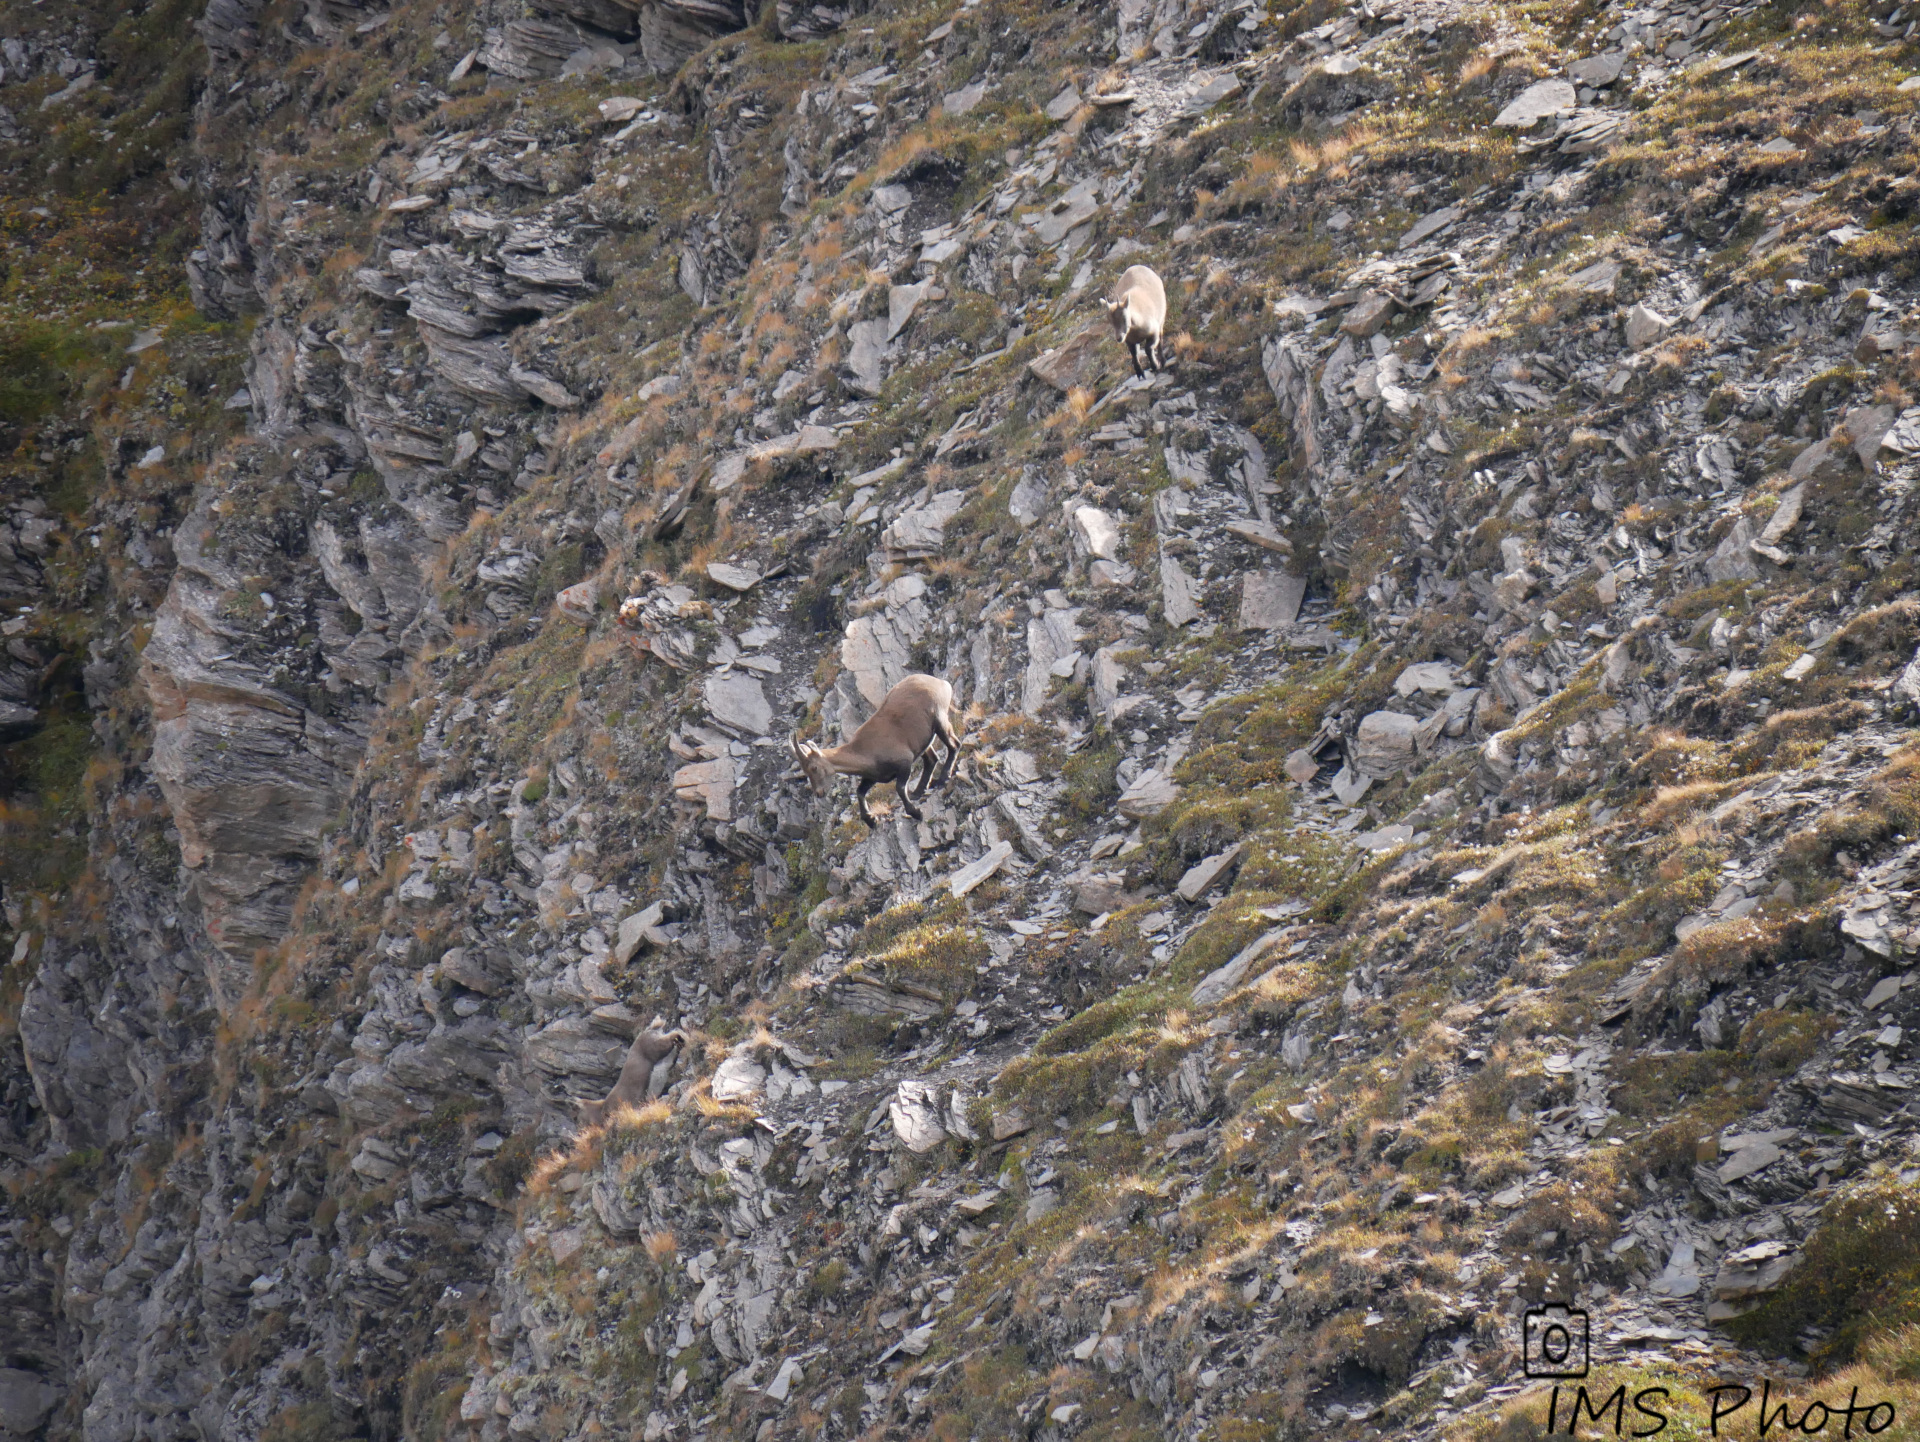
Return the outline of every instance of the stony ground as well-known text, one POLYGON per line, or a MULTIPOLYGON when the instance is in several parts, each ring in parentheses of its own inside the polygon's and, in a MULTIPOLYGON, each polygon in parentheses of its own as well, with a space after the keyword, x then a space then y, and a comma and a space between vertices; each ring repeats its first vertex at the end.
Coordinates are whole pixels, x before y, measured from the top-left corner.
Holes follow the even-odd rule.
POLYGON ((1565 1425, 1564 1403, 1522 1369, 1522 1313, 1565 1302, 1590 1314, 1593 1398, 1657 1387, 1680 1435, 1701 1436, 1716 1383, 1896 1404, 1895 1442, 1920 1434, 1920 918, 1919 264, 1920 14, 1887 0, 1792 4, 934 0, 887 8, 698 0, 156 0, 145 8, 0 2, 0 866, 9 959, 0 975, 0 1439, 1180 1438, 1525 1439, 1565 1425), (910 671, 945 676, 964 714, 962 760, 917 823, 882 789, 876 829, 805 785, 788 737, 844 739, 910 671), (1169 364, 1136 378, 1100 307, 1130 263, 1167 280, 1169 364), (686 1033, 664 1097, 585 1125, 651 1020, 686 1033))

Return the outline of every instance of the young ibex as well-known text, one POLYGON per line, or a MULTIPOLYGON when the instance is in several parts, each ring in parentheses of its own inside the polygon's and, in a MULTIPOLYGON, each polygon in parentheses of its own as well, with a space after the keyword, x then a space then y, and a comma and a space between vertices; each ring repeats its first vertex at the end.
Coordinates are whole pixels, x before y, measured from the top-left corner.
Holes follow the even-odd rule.
POLYGON ((1137 265, 1128 268, 1119 279, 1116 299, 1108 303, 1108 314, 1118 339, 1126 346, 1137 377, 1144 376, 1138 352, 1144 348, 1149 364, 1157 371, 1163 368, 1164 329, 1167 309, 1164 287, 1159 276, 1149 267, 1137 265))
POLYGON ((948 682, 925 674, 909 675, 891 689, 874 715, 842 746, 822 749, 792 738, 792 748, 816 795, 827 796, 834 773, 860 777, 856 800, 861 819, 870 829, 877 826, 867 805, 867 793, 877 784, 895 783, 906 813, 918 821, 923 813, 912 803, 926 793, 937 762, 932 749, 936 736, 947 748, 937 785, 945 786, 960 750, 949 717, 954 695, 948 682), (916 762, 924 757, 924 767, 917 788, 909 792, 907 784, 916 762))
POLYGON ((582 1122, 596 1127, 621 1108, 637 1108, 658 1097, 665 1089, 679 1049, 686 1037, 680 1029, 662 1033, 657 1018, 653 1025, 636 1035, 625 1058, 620 1074, 610 1094, 602 1101, 580 1101, 578 1105, 582 1122))

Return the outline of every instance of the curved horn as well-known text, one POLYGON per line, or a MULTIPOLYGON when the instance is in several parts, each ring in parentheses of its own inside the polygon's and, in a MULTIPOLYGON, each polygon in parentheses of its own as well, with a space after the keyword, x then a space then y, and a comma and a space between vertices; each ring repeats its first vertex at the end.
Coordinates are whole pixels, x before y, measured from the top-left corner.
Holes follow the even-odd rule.
POLYGON ((807 753, 797 733, 790 733, 790 741, 792 749, 796 757, 804 761, 807 753))

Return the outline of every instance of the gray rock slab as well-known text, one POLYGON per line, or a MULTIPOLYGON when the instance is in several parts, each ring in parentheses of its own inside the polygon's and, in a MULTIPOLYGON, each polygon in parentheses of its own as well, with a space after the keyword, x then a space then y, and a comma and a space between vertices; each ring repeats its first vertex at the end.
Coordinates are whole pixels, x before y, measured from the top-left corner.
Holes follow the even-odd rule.
POLYGON ((1176 893, 1182 900, 1191 904, 1205 894, 1238 857, 1242 849, 1239 843, 1221 852, 1205 858, 1187 870, 1176 885, 1176 893))
POLYGON ((1664 335, 1672 327, 1672 321, 1642 303, 1636 303, 1629 312, 1625 322, 1625 339, 1630 349, 1637 351, 1643 349, 1664 335))
POLYGON ((1440 233, 1458 221, 1464 213, 1460 208, 1449 206, 1434 211, 1423 217, 1400 238, 1397 249, 1406 250, 1440 233))
POLYGON ((759 680, 752 676, 730 671, 723 675, 709 677, 704 686, 704 695, 709 712, 715 721, 733 731, 762 735, 768 734, 772 725, 772 710, 759 680))
POLYGON ((945 292, 931 281, 912 284, 892 286, 889 291, 889 312, 885 338, 890 342, 904 330, 923 301, 942 298, 945 292))
POLYGON ((749 1056, 734 1056, 723 1061, 715 1071, 711 1084, 711 1094, 716 1102, 748 1102, 758 1097, 763 1089, 767 1074, 765 1068, 749 1056))
POLYGON ((1282 571, 1247 572, 1243 578, 1238 623, 1241 630, 1272 630, 1291 625, 1297 618, 1306 591, 1306 580, 1282 571))
POLYGON ((1057 348, 1048 351, 1028 363, 1029 372, 1063 393, 1079 388, 1092 389, 1108 368, 1101 352, 1102 342, 1112 334, 1105 324, 1089 325, 1057 348))
POLYGON ((917 1154, 928 1152, 945 1140, 947 1133, 941 1121, 937 1087, 932 1083, 919 1080, 906 1080, 899 1083, 889 1105, 889 1117, 896 1136, 908 1150, 917 1154))
POLYGON ((1395 680, 1394 687, 1396 693, 1402 696, 1424 693, 1440 699, 1450 696, 1456 689, 1452 667, 1444 662, 1421 662, 1406 667, 1395 680))
POLYGON ((1568 80, 1555 78, 1541 81, 1529 86, 1511 101, 1496 117, 1493 124, 1501 128, 1529 129, 1540 120, 1573 110, 1577 104, 1577 93, 1574 85, 1568 80))
POLYGON ((945 95, 942 101, 942 107, 947 116, 956 117, 967 115, 984 100, 987 92, 986 82, 982 80, 945 95))
POLYGON ((1073 511, 1072 518, 1075 529, 1090 555, 1097 558, 1112 561, 1115 557, 1120 535, 1111 517, 1097 507, 1083 505, 1073 511))
POLYGON ((849 387, 859 394, 869 397, 878 397, 882 386, 888 322, 876 319, 854 323, 847 329, 849 348, 846 365, 849 387))
POLYGON ((1180 787, 1155 768, 1143 772, 1123 792, 1116 804, 1120 814, 1130 819, 1139 820, 1156 814, 1177 799, 1180 787))
POLYGON ((1164 613, 1168 625, 1176 627, 1184 626, 1199 619, 1202 613, 1194 598, 1194 581, 1173 557, 1162 555, 1159 565, 1164 613))
POLYGON ((1374 779, 1386 779, 1414 762, 1417 750, 1416 736, 1420 725, 1420 718, 1398 712, 1378 711, 1363 717, 1356 732, 1352 749, 1352 763, 1355 770, 1374 779))
POLYGON ((1270 930, 1244 948, 1226 963, 1198 982, 1191 995, 1192 1004, 1199 1007, 1212 1006, 1223 1000, 1245 982, 1254 965, 1266 956, 1288 933, 1288 927, 1270 930))
POLYGON ((1620 76, 1628 58, 1623 51, 1610 51, 1573 62, 1567 69, 1573 80, 1590 87, 1599 88, 1612 84, 1620 76))
POLYGON ((1013 843, 1002 841, 996 844, 979 858, 956 871, 948 879, 948 889, 954 897, 964 896, 994 874, 1013 853, 1013 843))

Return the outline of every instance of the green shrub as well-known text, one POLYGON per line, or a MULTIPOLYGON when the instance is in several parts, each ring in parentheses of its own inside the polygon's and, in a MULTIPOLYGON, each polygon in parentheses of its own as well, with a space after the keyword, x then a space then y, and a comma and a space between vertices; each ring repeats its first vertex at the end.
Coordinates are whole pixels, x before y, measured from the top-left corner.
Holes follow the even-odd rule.
POLYGON ((1797 1337, 1809 1328, 1826 1329, 1828 1334, 1812 1355, 1824 1368, 1849 1363, 1877 1335, 1920 1323, 1920 1187, 1884 1181, 1851 1191, 1828 1203, 1800 1261, 1783 1285, 1752 1311, 1727 1323, 1728 1330, 1747 1344, 1785 1353, 1795 1349, 1797 1337))

